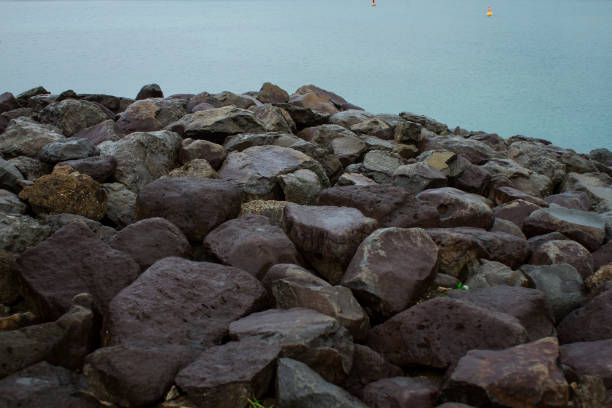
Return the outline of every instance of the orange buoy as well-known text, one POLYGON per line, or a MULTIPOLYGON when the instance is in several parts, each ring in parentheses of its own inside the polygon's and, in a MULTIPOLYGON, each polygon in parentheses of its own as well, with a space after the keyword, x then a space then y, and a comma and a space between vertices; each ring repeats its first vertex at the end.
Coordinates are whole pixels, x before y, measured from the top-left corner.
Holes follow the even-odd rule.
POLYGON ((372 0, 372 7, 376 6, 375 0, 372 0))
POLYGON ((490 5, 488 8, 487 14, 486 12, 486 16, 491 17, 493 15, 491 9, 490 5))

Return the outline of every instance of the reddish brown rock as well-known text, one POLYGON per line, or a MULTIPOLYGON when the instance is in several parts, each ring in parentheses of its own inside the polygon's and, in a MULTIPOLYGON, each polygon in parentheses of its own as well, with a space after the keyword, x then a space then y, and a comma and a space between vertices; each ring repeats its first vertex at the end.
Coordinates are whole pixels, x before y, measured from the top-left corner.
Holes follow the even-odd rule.
POLYGON ((266 216, 252 214, 224 222, 209 233, 204 240, 204 245, 209 252, 225 264, 243 269, 259 279, 261 279, 271 266, 284 263, 295 264, 301 263, 301 257, 295 246, 280 227, 272 225, 266 216))
POLYGON ((382 324, 373 328, 368 337, 367 345, 382 354, 388 361, 401 367, 416 364, 439 368, 446 368, 453 365, 468 351, 474 349, 502 349, 526 342, 528 337, 526 330, 515 317, 455 299, 435 298, 419 304, 394 316, 382 324))
POLYGON ((71 99, 66 99, 61 101, 52 103, 43 109, 39 114, 39 120, 41 123, 52 124, 61 129, 64 135, 70 137, 82 130, 106 120, 112 117, 112 113, 98 104, 90 101, 71 99))
POLYGON ((178 227, 191 241, 200 241, 214 228, 229 219, 234 218, 239 214, 241 204, 240 193, 232 183, 222 180, 187 178, 169 178, 167 179, 159 179, 145 186, 138 195, 136 203, 136 214, 138 219, 161 217, 166 219, 178 227))
POLYGON ((558 332, 559 342, 563 344, 578 342, 602 340, 612 338, 612 290, 606 290, 596 296, 585 305, 569 313, 559 324, 557 328, 558 332))
POLYGON ((93 126, 83 129, 74 135, 75 138, 87 138, 92 144, 97 145, 105 141, 118 141, 122 136, 121 131, 117 125, 112 119, 108 119, 93 126))
POLYGON ((116 159, 112 156, 97 156, 74 160, 69 160, 58 163, 59 166, 68 166, 81 173, 89 176, 95 180, 101 183, 112 176, 117 165, 116 159))
POLYGON ((533 212, 541 208, 540 207, 530 202, 518 199, 498 206, 493 209, 495 217, 504 219, 512 222, 522 229, 525 219, 533 212))
POLYGON ((357 162, 366 151, 366 144, 357 135, 341 126, 337 125, 326 124, 318 126, 307 128, 298 133, 299 137, 309 142, 314 143, 327 149, 334 153, 345 167, 350 164, 357 162))
POLYGON ((140 275, 138 279, 116 296, 111 303, 105 320, 104 345, 130 345, 144 347, 174 344, 188 346, 198 351, 219 343, 226 335, 229 324, 233 321, 252 312, 259 310, 265 305, 266 292, 262 285, 251 275, 239 269, 206 262, 197 262, 175 257, 168 257, 157 262, 140 275))
POLYGON ((494 224, 490 231, 491 232, 498 232, 513 235, 523 240, 527 240, 526 236, 518 226, 512 222, 501 218, 495 218, 494 224))
POLYGON ((320 112, 329 115, 336 113, 338 110, 330 100, 326 97, 322 95, 318 95, 313 92, 306 92, 302 94, 294 94, 290 96, 289 100, 289 104, 295 105, 299 107, 304 108, 310 109, 316 112, 320 112))
POLYGON ((288 102, 289 98, 289 94, 281 88, 269 82, 265 82, 262 86, 257 96, 257 98, 263 103, 284 103, 288 102))
POLYGON ((599 248, 599 249, 592 253, 593 265, 593 269, 596 271, 601 267, 612 263, 612 241, 609 242, 599 248))
POLYGON ((0 94, 0 113, 3 113, 20 107, 18 102, 17 100, 12 93, 8 92, 3 92, 5 93, 0 94))
POLYGON ((417 163, 398 166, 393 173, 393 184, 406 190, 411 194, 417 194, 426 189, 434 189, 444 187, 447 185, 447 179, 443 174, 433 167, 423 162, 417 162, 417 163))
POLYGON ((398 377, 403 375, 403 371, 398 367, 385 361, 381 355, 367 346, 355 343, 354 350, 353 366, 345 384, 345 388, 352 394, 361 398, 363 388, 368 384, 384 378, 398 377))
POLYGON ((117 125, 121 132, 126 134, 134 132, 147 132, 161 130, 166 126, 178 120, 186 114, 186 110, 182 101, 178 99, 168 99, 153 98, 147 99, 139 100, 129 105, 125 111, 121 113, 117 125))
POLYGON ((181 164, 185 164, 190 161, 196 159, 206 159, 214 169, 217 170, 221 167, 226 156, 226 152, 221 145, 204 140, 195 140, 187 138, 182 141, 182 146, 179 152, 179 160, 181 164))
POLYGON ((578 342, 562 345, 560 348, 560 360, 569 381, 576 381, 580 377, 584 375, 592 375, 601 377, 607 389, 612 388, 612 339, 604 339, 604 340, 584 342, 578 342))
POLYGON ((23 253, 19 260, 19 272, 29 291, 37 304, 40 315, 47 319, 55 320, 69 309, 73 295, 86 292, 93 296, 93 310, 99 318, 107 310, 110 302, 117 293, 132 282, 138 276, 139 268, 137 263, 128 255, 109 247, 97 238, 88 227, 80 223, 72 223, 62 228, 46 240, 23 253))
POLYGON ((555 338, 549 337, 534 342, 498 351, 486 350, 472 350, 458 362, 457 366, 444 386, 440 397, 441 401, 458 401, 480 406, 529 407, 566 407, 569 396, 569 387, 557 362, 559 354, 559 346, 555 338))
POLYGON ((373 408, 417 407, 433 407, 437 398, 439 390, 439 386, 430 380, 419 378, 403 377, 395 377, 382 379, 369 384, 363 389, 362 396, 362 400, 369 406, 373 408))
POLYGON ((136 100, 139 100, 151 98, 164 98, 163 92, 158 84, 149 84, 142 87, 136 96, 136 100))
POLYGON ((436 207, 440 217, 440 226, 444 228, 448 228, 464 226, 471 227, 489 229, 493 225, 494 219, 493 213, 482 197, 449 187, 427 190, 420 193, 415 197, 420 200, 426 202, 436 207))
POLYGON ((584 279, 594 272, 593 261, 592 257, 588 250, 578 243, 571 240, 551 240, 541 244, 534 250, 528 263, 535 265, 540 265, 561 264, 565 263, 574 266, 584 279))
POLYGON ((548 204, 556 204, 563 207, 571 209, 576 209, 584 211, 589 211, 591 208, 591 202, 588 196, 585 192, 577 191, 570 191, 561 193, 549 196, 544 199, 548 204))
POLYGON ((506 186, 501 186, 494 189, 490 195, 494 201, 496 205, 499 205, 514 201, 515 200, 521 200, 532 203, 540 207, 546 207, 547 203, 543 199, 530 195, 512 187, 506 186))
POLYGON ((423 294, 437 273, 438 255, 438 248, 424 230, 418 229, 385 228, 376 230, 363 240, 352 259, 342 279, 342 284, 351 289, 359 301, 370 313, 378 318, 386 318, 403 310, 415 303, 419 296, 423 294))
POLYGON ((311 84, 302 86, 296 90, 295 94, 300 94, 313 93, 319 96, 327 99, 336 106, 339 110, 358 109, 362 109, 346 101, 343 97, 342 97, 333 92, 326 90, 311 84))

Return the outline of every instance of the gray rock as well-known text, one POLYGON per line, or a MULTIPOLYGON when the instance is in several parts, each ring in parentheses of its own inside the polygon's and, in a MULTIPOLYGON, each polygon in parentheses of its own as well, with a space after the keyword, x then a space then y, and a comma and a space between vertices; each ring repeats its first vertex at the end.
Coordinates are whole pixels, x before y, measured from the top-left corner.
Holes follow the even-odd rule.
POLYGON ((397 167, 393 174, 393 184, 403 188, 412 194, 417 194, 424 190, 446 187, 447 183, 447 180, 445 176, 433 167, 425 163, 419 162, 417 163, 404 165, 397 167))
POLYGON ((117 232, 114 228, 101 224, 101 223, 83 216, 75 214, 64 213, 62 214, 50 214, 42 216, 40 220, 50 227, 53 232, 53 234, 68 224, 77 223, 84 224, 93 232, 96 237, 104 242, 104 243, 109 244, 112 239, 117 232))
POLYGON ((66 138, 59 129, 54 126, 41 124, 29 118, 23 117, 11 120, 5 132, 0 135, 0 152, 6 158, 11 158, 19 156, 26 156, 36 158, 43 147, 49 143, 66 138))
POLYGON ((406 162, 398 154, 382 150, 371 150, 366 153, 360 168, 359 172, 378 183, 391 183, 394 173, 406 162))
POLYGON ((151 98, 163 98, 164 96, 160 86, 154 83, 155 84, 149 84, 142 87, 136 96, 136 100, 139 100, 151 98))
POLYGON ((14 215, 19 215, 25 213, 26 209, 26 205, 20 201, 17 195, 9 191, 0 188, 0 213, 14 215))
POLYGON ((93 144, 86 138, 76 138, 72 138, 59 140, 48 144, 43 147, 39 154, 41 160, 48 163, 55 163, 68 160, 88 158, 87 157, 99 155, 99 152, 93 144))
POLYGON ((128 134, 134 132, 150 132, 160 130, 183 117, 187 112, 183 101, 179 99, 169 99, 151 98, 137 101, 129 105, 124 112, 122 112, 117 122, 117 126, 122 133, 128 134))
POLYGON ((226 157, 225 149, 220 145, 204 140, 195 140, 188 138, 182 140, 182 146, 179 152, 179 161, 182 165, 195 159, 206 159, 214 169, 218 171, 226 157))
POLYGON ((520 228, 522 229, 525 219, 533 212, 539 209, 540 207, 530 202, 518 199, 498 206, 493 209, 495 217, 499 219, 504 219, 512 222, 520 228))
POLYGON ((113 175, 117 165, 116 159, 112 156, 96 156, 80 159, 64 161, 57 164, 62 165, 68 165, 82 174, 87 174, 95 180, 101 183, 105 181, 113 175))
POLYGON ((206 159, 195 159, 191 161, 186 163, 182 166, 174 169, 166 176, 162 176, 163 178, 170 177, 188 177, 193 178, 214 179, 218 178, 217 173, 206 159))
POLYGON ((82 100, 66 99, 61 101, 52 103, 43 109, 39 114, 39 119, 41 123, 51 124, 60 128, 65 136, 72 136, 80 131, 110 118, 106 111, 99 105, 93 102, 82 100))
POLYGON ((612 351, 612 339, 605 339, 603 340, 571 343, 560 346, 560 357, 561 363, 568 378, 578 379, 578 377, 585 375, 595 375, 602 378, 607 388, 612 388, 612 351))
POLYGON ((586 193, 577 191, 568 191, 570 192, 561 193, 552 195, 545 198, 545 201, 549 204, 556 204, 563 207, 571 209, 576 209, 584 211, 589 211, 591 208, 591 203, 586 193))
POLYGON ((0 214, 0 249, 6 251, 18 254, 46 239, 51 233, 51 229, 37 220, 27 215, 14 215, 0 214))
POLYGON ((267 132, 286 132, 290 133, 296 131, 296 125, 288 112, 281 108, 273 105, 265 104, 267 105, 258 106, 253 109, 254 116, 263 123, 267 132))
POLYGON ((292 134, 285 132, 267 132, 265 133, 244 133, 228 136, 226 139, 223 147, 228 152, 239 151, 243 151, 248 148, 254 146, 258 146, 273 145, 283 147, 290 147, 303 140, 292 134))
POLYGON ((369 384, 363 389, 363 401, 371 407, 376 408, 389 408, 405 406, 428 407, 433 407, 439 392, 439 386, 430 380, 421 378, 415 378, 399 376, 395 377, 382 379, 369 384))
POLYGON ((468 279, 465 283, 470 289, 485 288, 499 285, 516 286, 520 286, 525 287, 529 286, 529 281, 520 270, 513 270, 507 266, 499 262, 480 259, 475 266, 469 265, 468 279))
POLYGON ((318 195, 323 188, 322 182, 317 174, 310 170, 306 169, 300 169, 290 173, 279 175, 279 184, 283 192, 284 197, 286 201, 307 205, 310 204, 314 204, 318 195))
POLYGON ((104 183, 102 186, 107 195, 108 209, 107 207, 106 217, 114 223, 118 227, 123 227, 130 224, 135 221, 136 194, 121 183, 104 183))
POLYGON ((389 363, 378 353, 365 345, 355 344, 353 364, 351 371, 347 379, 345 388, 352 394, 361 398, 363 388, 368 384, 381 379, 386 378, 402 376, 404 372, 398 367, 389 363))
POLYGON ((18 102, 12 93, 8 92, 3 92, 5 93, 0 94, 0 113, 2 113, 15 109, 19 107, 19 103, 18 102))
POLYGON ((358 162, 361 157, 366 151, 366 145, 355 133, 338 125, 327 124, 305 129, 298 133, 299 137, 309 142, 314 143, 323 147, 334 153, 335 156, 339 159, 343 166, 358 162))
POLYGON ((121 131, 113 119, 109 119, 92 126, 84 129, 72 136, 75 138, 84 138, 89 140, 92 144, 97 145, 106 141, 118 141, 122 136, 121 131))
POLYGON ((1 158, 0 159, 0 188, 8 190, 12 192, 17 193, 21 190, 21 186, 18 181, 24 179, 24 177, 16 166, 12 163, 1 158))
POLYGON ((372 116, 371 114, 361 110, 351 109, 339 112, 334 114, 329 117, 328 123, 342 126, 348 129, 350 129, 352 125, 365 121, 371 118, 372 116))
POLYGON ((348 172, 350 173, 343 173, 338 179, 336 186, 352 186, 356 185, 358 186, 373 185, 377 185, 378 183, 362 174, 348 172))
POLYGON ((601 173, 587 173, 581 174, 580 173, 568 173, 567 177, 561 187, 561 192, 576 191, 585 192, 593 204, 594 211, 601 212, 612 211, 612 181, 612 177, 601 173))
POLYGON ((493 212, 483 197, 474 194, 466 193, 460 190, 448 187, 434 189, 426 190, 418 194, 416 198, 432 205, 436 207, 440 216, 440 226, 444 228, 465 226, 479 228, 489 229, 493 225, 494 219, 493 212))
POLYGON ((461 137, 445 136, 434 137, 426 143, 426 150, 434 150, 441 149, 457 153, 462 155, 473 164, 479 165, 484 163, 489 160, 498 156, 499 154, 486 144, 477 140, 465 139, 461 137))
POLYGON ((594 272, 593 258, 587 249, 575 241, 569 240, 552 240, 539 245, 534 250, 528 263, 535 265, 566 264, 572 265, 580 274, 584 280, 594 272))
POLYGON ((566 172, 566 166, 559 159, 559 155, 552 151, 542 144, 523 141, 518 141, 509 145, 508 150, 508 157, 521 165, 535 172, 540 173, 550 178, 555 185, 559 184, 565 176, 566 172))
MULTIPOLYGON (((392 140, 394 135, 394 128, 381 119, 377 117, 368 118, 358 123, 356 123, 348 127, 352 132, 363 135, 368 135, 385 140, 392 140)), ((338 115, 335 114, 331 116, 338 115)))
POLYGON ((490 230, 492 232, 497 232, 509 234, 525 240, 527 239, 523 232, 517 225, 510 221, 506 220, 502 218, 495 218, 493 226, 490 230))
POLYGON ((421 124, 425 128, 435 133, 442 135, 449 133, 449 130, 447 125, 425 116, 412 113, 408 112, 402 112, 398 115, 403 119, 421 124))
POLYGON ((574 310, 565 317, 558 325, 558 336, 561 344, 602 340, 612 338, 612 326, 611 322, 612 310, 612 290, 608 289, 604 286, 601 293, 594 297, 583 306, 574 310))

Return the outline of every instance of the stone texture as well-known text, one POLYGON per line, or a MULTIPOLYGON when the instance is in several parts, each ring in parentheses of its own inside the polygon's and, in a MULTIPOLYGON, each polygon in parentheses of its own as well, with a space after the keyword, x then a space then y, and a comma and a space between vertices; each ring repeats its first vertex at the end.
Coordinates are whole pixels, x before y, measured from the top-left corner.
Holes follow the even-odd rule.
POLYGON ((85 225, 93 232, 96 237, 105 243, 108 244, 117 231, 113 228, 102 224, 98 222, 80 215, 66 213, 60 214, 44 215, 40 217, 40 220, 50 227, 53 232, 57 231, 69 224, 76 223, 80 223, 85 225))
POLYGON ((596 271, 601 267, 612 263, 612 241, 608 241, 605 245, 601 246, 598 250, 592 253, 593 265, 593 269, 596 271))
POLYGON ((570 240, 553 240, 543 243, 534 250, 528 263, 535 265, 566 264, 572 265, 580 274, 584 280, 594 272, 593 261, 592 257, 588 250, 578 243, 570 240))
POLYGON ((368 384, 386 378, 403 376, 403 371, 398 367, 385 361, 381 355, 367 346, 359 344, 355 344, 354 351, 353 365, 345 386, 347 391, 356 396, 361 398, 363 388, 368 384))
POLYGON ((567 405, 569 396, 569 387, 557 362, 559 354, 559 346, 555 338, 549 337, 530 343, 498 351, 486 350, 472 350, 458 362, 457 366, 444 386, 440 399, 444 401, 456 401, 468 403, 477 406, 536 407, 563 407, 567 405))
POLYGON ((128 134, 134 132, 151 132, 160 130, 178 120, 186 114, 186 110, 183 101, 176 99, 169 99, 151 98, 137 101, 129 105, 124 112, 121 113, 116 125, 122 133, 128 134))
POLYGON ((334 114, 329 117, 329 123, 342 126, 348 129, 350 129, 352 125, 354 125, 367 120, 371 118, 372 114, 369 113, 362 110, 350 109, 344 111, 338 112, 334 114))
POLYGON ((314 143, 323 147, 334 153, 344 166, 357 162, 366 151, 366 144, 353 132, 338 125, 327 124, 318 126, 307 128, 298 133, 299 137, 309 142, 314 143))
POLYGON ((58 165, 65 166, 69 166, 82 174, 86 174, 95 180, 101 183, 105 181, 113 175, 117 165, 116 159, 112 156, 94 156, 96 157, 91 157, 79 159, 63 161, 58 163, 58 165))
POLYGON ((111 222, 118 227, 121 228, 134 222, 135 218, 136 194, 121 183, 106 183, 101 185, 106 193, 108 206, 106 216, 111 222))
POLYGON ((583 281, 579 273, 573 266, 566 264, 559 264, 555 265, 523 265, 520 269, 533 283, 535 288, 543 292, 546 296, 553 310, 556 322, 560 322, 568 313, 580 306, 585 299, 583 285, 583 281))
POLYGON ((458 227, 463 226, 488 229, 493 225, 494 219, 493 213, 482 197, 449 187, 433 189, 423 191, 416 196, 420 200, 426 202, 436 207, 440 217, 440 226, 444 228, 458 227))
POLYGON ((534 204, 540 207, 544 207, 548 205, 543 199, 531 195, 509 186, 501 186, 494 189, 493 190, 490 195, 496 205, 500 205, 506 203, 516 200, 523 200, 534 204))
POLYGON ((158 84, 149 84, 142 87, 136 96, 136 100, 139 100, 151 98, 163 98, 164 96, 162 90, 158 84))
POLYGON ((589 211, 591 208, 591 203, 586 193, 578 191, 570 191, 568 192, 556 194, 549 196, 544 199, 548 204, 556 204, 563 207, 571 209, 576 209, 584 211, 589 211))
POLYGON ((43 176, 37 179, 32 186, 25 187, 19 194, 19 198, 29 203, 35 213, 69 213, 78 214, 96 220, 102 219, 107 209, 107 201, 106 194, 100 184, 87 175, 81 174, 66 166, 57 166, 52 174, 43 176))
POLYGON ((596 296, 583 306, 569 313, 558 325, 558 336, 561 344, 578 342, 602 340, 612 338, 612 326, 611 322, 612 310, 612 290, 605 290, 596 296))
POLYGON ((18 102, 12 93, 8 92, 3 92, 5 93, 0 94, 0 113, 2 113, 15 109, 19 107, 19 103, 18 102))
POLYGON ((19 187, 19 191, 21 191, 22 187, 26 185, 30 185, 32 184, 23 181, 34 181, 38 178, 51 172, 52 170, 51 166, 36 159, 25 156, 19 156, 8 160, 10 164, 15 166, 23 176, 23 180, 16 180, 19 187))
POLYGON ((281 407, 310 408, 366 408, 369 407, 343 389, 326 381, 319 375, 305 364, 289 358, 281 358, 278 362, 278 366, 276 378, 276 386, 277 404, 281 407))
POLYGON ((143 271, 157 261, 166 257, 173 256, 190 258, 192 250, 187 239, 177 226, 163 218, 156 217, 141 220, 127 226, 117 233, 110 242, 110 246, 115 249, 126 253, 132 257, 140 266, 143 271))
MULTIPOLYGON (((357 123, 355 123, 348 127, 352 132, 359 134, 369 135, 385 140, 393 140, 394 134, 394 128, 381 119, 377 117, 371 118, 364 118, 364 120, 357 123)), ((338 115, 339 114, 335 114, 331 117, 338 115)))
POLYGON ((268 104, 256 107, 252 110, 256 118, 262 122, 265 128, 269 132, 286 132, 290 133, 296 131, 296 125, 289 113, 282 108, 268 104))
POLYGON ((433 132, 441 135, 448 134, 449 132, 448 126, 435 120, 423 115, 420 115, 408 112, 402 112, 398 115, 403 119, 415 122, 420 124, 427 129, 433 132))
POLYGON ((419 304, 394 316, 385 322, 371 330, 366 344, 380 353, 390 362, 399 366, 405 366, 415 364, 444 369, 455 364, 467 351, 474 349, 504 349, 527 341, 528 333, 515 317, 455 299, 443 298, 435 298, 419 304))
POLYGON ((266 393, 272 384, 276 370, 276 362, 281 350, 280 345, 276 341, 258 339, 254 337, 237 342, 230 342, 223 345, 211 347, 200 354, 197 359, 178 373, 175 380, 178 386, 200 407, 220 408, 244 408, 249 406, 248 399, 259 399, 266 393))
POLYGON ((430 380, 418 378, 404 377, 395 377, 382 379, 369 384, 364 388, 362 400, 372 408, 416 407, 433 407, 437 398, 439 390, 439 386, 430 380))
POLYGON ((113 177, 133 191, 137 192, 149 183, 170 172, 176 165, 181 142, 180 136, 175 133, 167 131, 147 132, 149 133, 140 132, 132 133, 116 142, 104 142, 98 146, 102 154, 113 156, 118 161, 113 177))
POLYGON ((220 145, 204 140, 196 140, 188 138, 183 139, 181 148, 179 152, 179 161, 182 165, 195 159, 206 159, 212 167, 216 170, 220 168, 226 156, 225 149, 220 145))
POLYGON ((263 103, 283 103, 288 102, 289 98, 289 94, 284 90, 278 86, 273 84, 269 82, 265 82, 260 89, 257 98, 263 103))
POLYGON ((470 161, 473 164, 479 165, 498 155, 493 149, 486 144, 477 140, 467 139, 461 137, 443 136, 441 137, 435 137, 428 141, 426 146, 426 150, 433 150, 442 149, 460 154, 470 161))
POLYGON ((24 177, 16 166, 12 163, 1 158, 0 159, 0 188, 8 190, 15 193, 19 193, 21 190, 20 180, 24 180, 24 177))
POLYGON ((84 138, 90 141, 92 144, 97 145, 106 141, 116 141, 121 139, 122 135, 121 131, 117 125, 111 118, 93 126, 84 129, 72 136, 75 138, 84 138))
POLYGON ((282 228, 284 223, 284 207, 289 204, 287 201, 261 200, 253 200, 242 204, 240 212, 240 216, 251 214, 257 214, 262 215, 268 218, 271 224, 282 228))
POLYGON ((518 226, 512 222, 501 218, 495 218, 494 224, 490 230, 490 232, 498 232, 513 235, 523 240, 527 240, 526 236, 518 226))
POLYGON ((25 213, 26 207, 24 203, 20 201, 17 195, 9 191, 0 188, 0 213, 5 214, 19 215, 25 213))
POLYGON ((0 136, 0 153, 3 154, 5 159, 21 156, 25 156, 37 158, 39 153, 45 145, 57 140, 66 138, 57 127, 38 123, 30 118, 22 117, 11 120, 5 131, 0 136))
POLYGON ((74 137, 67 139, 62 139, 50 143, 44 146, 38 155, 41 161, 49 163, 56 163, 62 161, 74 159, 81 159, 92 156, 98 155, 99 153, 93 144, 88 139, 82 138, 75 138, 74 137))
POLYGON ((166 176, 161 177, 189 177, 194 178, 215 179, 219 177, 216 172, 207 160, 203 159, 195 159, 179 167, 174 169, 166 176))
POLYGON ((145 347, 175 344, 189 347, 200 351, 220 342, 227 334, 228 326, 232 321, 262 308, 266 294, 265 289, 256 279, 246 272, 236 268, 205 262, 197 262, 175 257, 168 257, 157 262, 140 275, 134 282, 119 293, 111 302, 105 323, 103 345, 127 345, 145 347))
POLYGON ((0 213, 0 250, 2 250, 17 254, 21 253, 27 249, 34 246, 51 234, 51 229, 47 226, 36 219, 26 215, 9 215, 0 213))
POLYGON ((165 218, 181 229, 188 239, 195 241, 200 241, 213 229, 227 220, 235 217, 239 214, 241 205, 240 194, 233 184, 223 180, 184 178, 170 178, 166 179, 159 179, 145 186, 138 195, 136 203, 136 215, 138 219, 157 217, 165 218))
POLYGON ((520 270, 513 270, 507 266, 499 262, 481 259, 476 262, 467 263, 468 274, 468 278, 465 283, 470 289, 485 288, 498 285, 516 286, 529 287, 530 282, 520 270))
POLYGON ((279 184, 283 192, 284 197, 286 201, 307 205, 314 204, 318 195, 323 188, 323 183, 316 173, 307 169, 299 169, 291 173, 283 174, 279 176, 279 184))
POLYGON ((40 123, 51 124, 60 128, 65 136, 72 136, 80 131, 110 118, 106 110, 98 104, 89 101, 72 99, 66 99, 61 101, 52 103, 43 109, 39 114, 40 123))
POLYGON ((425 190, 446 187, 447 183, 447 180, 445 176, 433 167, 423 162, 417 162, 417 163, 399 166, 393 173, 393 184, 405 189, 411 194, 417 194, 425 190))
POLYGON ((411 229, 395 228, 386 228, 376 230, 363 240, 347 268, 342 280, 342 284, 351 289, 362 305, 367 308, 370 313, 378 318, 386 318, 403 310, 415 303, 428 287, 437 272, 438 248, 424 230, 416 228, 411 229))
POLYGON ((235 340, 242 340, 248 337, 257 336, 264 338, 274 337, 281 344, 281 356, 296 359, 308 365, 328 381, 340 385, 346 378, 351 369, 353 358, 353 344, 351 336, 345 328, 334 318, 310 309, 300 308, 294 308, 287 310, 271 309, 263 312, 255 313, 231 323, 229 329, 230 337, 235 340))
POLYGON ((287 234, 310 264, 333 285, 339 283, 347 265, 348 265, 360 242, 376 228, 377 223, 374 219, 366 217, 358 210, 353 208, 325 206, 303 206, 295 204, 290 204, 285 207, 285 222, 287 234))
POLYGON ((19 272, 42 317, 55 320, 68 310, 73 296, 85 292, 90 293, 93 297, 93 310, 99 318, 103 315, 113 297, 138 276, 139 268, 135 261, 125 254, 109 247, 97 238, 88 227, 80 223, 72 223, 62 228, 44 241, 23 253, 19 260, 19 272))
POLYGON ((574 381, 584 375, 594 375, 602 378, 607 388, 612 388, 612 339, 605 339, 596 341, 580 342, 565 344, 560 347, 560 360, 568 379, 574 381))
POLYGON ((301 257, 295 246, 280 227, 274 226, 264 215, 246 215, 239 218, 227 221, 212 230, 204 239, 204 245, 207 251, 219 259, 222 263, 242 269, 261 279, 271 266, 282 263, 301 264, 301 257))
POLYGON ((495 217, 507 220, 512 222, 522 229, 525 221, 531 213, 541 208, 540 207, 530 202, 519 199, 496 206, 493 210, 495 217))
POLYGON ((313 92, 305 91, 304 93, 291 95, 289 99, 289 104, 295 105, 302 108, 310 109, 314 112, 318 112, 329 115, 336 113, 338 110, 335 106, 326 96, 313 92))
POLYGON ((580 191, 586 193, 593 205, 593 209, 598 212, 612 211, 612 182, 612 177, 602 173, 586 173, 582 174, 570 172, 561 187, 561 192, 576 191, 580 191))

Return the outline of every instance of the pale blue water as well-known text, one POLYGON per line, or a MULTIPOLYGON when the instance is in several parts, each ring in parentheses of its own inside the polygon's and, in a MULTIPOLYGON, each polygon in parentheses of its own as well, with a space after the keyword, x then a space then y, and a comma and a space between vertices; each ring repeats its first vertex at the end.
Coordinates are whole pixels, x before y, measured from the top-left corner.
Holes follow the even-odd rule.
POLYGON ((333 91, 373 113, 397 113, 404 111, 424 114, 453 126, 498 133, 505 138, 517 134, 548 139, 556 144, 583 152, 599 147, 612 148, 612 0, 379 0, 374 9, 368 0, 282 0, 90 1, 0 1, 0 91, 18 93, 41 84, 54 93, 69 89, 82 93, 106 93, 133 98, 144 83, 158 82, 166 94, 179 93, 258 90, 264 81, 274 82, 291 93, 300 85, 312 83, 333 91), (491 19, 484 15, 489 4, 495 12, 491 19))

